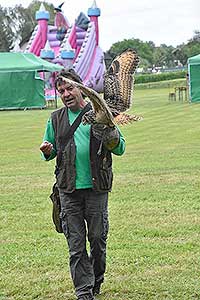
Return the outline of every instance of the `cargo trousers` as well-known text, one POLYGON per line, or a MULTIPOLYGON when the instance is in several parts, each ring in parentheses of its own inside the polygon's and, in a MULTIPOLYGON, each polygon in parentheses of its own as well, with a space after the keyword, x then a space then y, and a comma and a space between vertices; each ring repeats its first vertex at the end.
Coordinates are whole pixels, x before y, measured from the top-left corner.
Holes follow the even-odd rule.
POLYGON ((91 189, 80 189, 68 194, 61 189, 59 190, 61 205, 61 217, 63 232, 67 240, 69 251, 69 260, 71 276, 74 284, 76 296, 79 297, 85 295, 92 295, 92 290, 95 284, 102 283, 104 280, 104 275, 106 267, 106 243, 109 226, 108 215, 108 192, 99 193, 94 191, 91 189), (87 242, 89 242, 90 253, 87 252, 87 242))

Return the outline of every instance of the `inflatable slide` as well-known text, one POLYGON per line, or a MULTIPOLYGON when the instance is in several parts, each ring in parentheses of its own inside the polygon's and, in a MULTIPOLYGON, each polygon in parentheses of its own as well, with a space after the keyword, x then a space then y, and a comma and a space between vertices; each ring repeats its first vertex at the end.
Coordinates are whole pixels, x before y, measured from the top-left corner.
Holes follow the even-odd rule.
POLYGON ((99 46, 99 37, 98 18, 100 15, 100 10, 97 6, 95 0, 93 1, 92 7, 88 9, 88 17, 83 13, 81 12, 73 24, 69 24, 67 19, 62 12, 61 6, 62 8, 63 3, 55 9, 55 18, 54 25, 49 25, 48 22, 50 18, 49 13, 45 8, 43 4, 41 4, 39 11, 36 12, 36 19, 38 24, 33 32, 25 50, 25 52, 30 52, 47 60, 56 64, 59 64, 64 67, 73 67, 82 79, 85 85, 92 88, 98 92, 103 92, 103 77, 105 70, 104 54, 102 50, 99 46))

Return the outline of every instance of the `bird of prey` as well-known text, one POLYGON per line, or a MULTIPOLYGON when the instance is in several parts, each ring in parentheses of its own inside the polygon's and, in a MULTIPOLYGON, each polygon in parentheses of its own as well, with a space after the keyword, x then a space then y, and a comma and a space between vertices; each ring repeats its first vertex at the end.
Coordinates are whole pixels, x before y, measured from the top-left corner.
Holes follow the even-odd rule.
POLYGON ((139 63, 139 58, 136 52, 132 49, 127 49, 115 58, 112 62, 110 66, 104 76, 104 98, 115 119, 115 123, 121 124, 125 124, 134 121, 141 120, 142 117, 125 113, 129 109, 130 109, 133 101, 134 81, 134 75, 137 67, 139 63))
POLYGON ((94 111, 87 111, 83 117, 83 123, 101 123, 107 125, 111 127, 115 126, 114 117, 111 112, 107 104, 104 99, 102 99, 100 95, 94 90, 78 82, 72 80, 63 76, 60 76, 62 79, 64 81, 74 85, 74 86, 79 87, 82 93, 89 98, 93 107, 94 111))
MULTIPOLYGON (((132 49, 127 49, 114 59, 104 76, 104 93, 103 98, 95 91, 90 88, 83 85, 83 84, 72 81, 74 85, 79 87, 83 94, 87 96, 91 102, 94 109, 94 113, 91 119, 89 116, 90 112, 86 113, 84 119, 88 122, 95 122, 104 124, 112 127, 116 124, 124 124, 141 119, 142 118, 134 115, 132 116, 125 113, 132 105, 133 90, 134 84, 134 74, 139 62, 139 58, 136 52, 132 49)), ((72 83, 70 79, 62 77, 64 81, 72 83)))

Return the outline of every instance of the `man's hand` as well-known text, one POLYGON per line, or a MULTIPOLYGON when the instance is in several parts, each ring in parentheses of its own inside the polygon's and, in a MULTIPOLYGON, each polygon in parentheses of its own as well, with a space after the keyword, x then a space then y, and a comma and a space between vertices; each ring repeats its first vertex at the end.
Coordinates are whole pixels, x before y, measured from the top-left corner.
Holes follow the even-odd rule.
POLYGON ((53 148, 53 144, 49 143, 48 141, 44 141, 40 146, 40 150, 45 154, 43 155, 50 156, 51 152, 53 148))
POLYGON ((113 149, 118 145, 120 138, 119 132, 117 128, 114 126, 115 127, 110 127, 106 125, 97 123, 93 125, 92 126, 92 130, 94 137, 103 142, 104 146, 109 150, 111 151, 113 149))

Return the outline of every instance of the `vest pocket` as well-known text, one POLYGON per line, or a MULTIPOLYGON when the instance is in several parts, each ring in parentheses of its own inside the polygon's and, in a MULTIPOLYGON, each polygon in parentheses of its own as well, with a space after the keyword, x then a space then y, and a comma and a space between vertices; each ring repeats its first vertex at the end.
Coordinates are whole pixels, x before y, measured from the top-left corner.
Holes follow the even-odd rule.
POLYGON ((59 188, 68 188, 66 189, 70 192, 74 190, 75 188, 75 178, 76 174, 75 167, 75 157, 76 149, 74 144, 72 142, 71 144, 69 143, 64 150, 60 152, 61 158, 60 160, 59 158, 59 165, 58 165, 56 174, 57 176, 57 183, 59 188))
POLYGON ((110 190, 112 186, 112 182, 113 178, 112 168, 110 167, 106 169, 100 169, 100 189, 103 190, 110 190))
POLYGON ((65 188, 66 186, 66 181, 65 179, 66 175, 66 171, 63 167, 63 169, 59 169, 57 177, 57 183, 59 188, 65 188))
POLYGON ((66 155, 65 151, 62 151, 61 157, 60 164, 57 168, 56 172, 57 178, 57 183, 59 188, 65 188, 66 186, 66 169, 67 165, 66 167, 67 162, 66 155))

